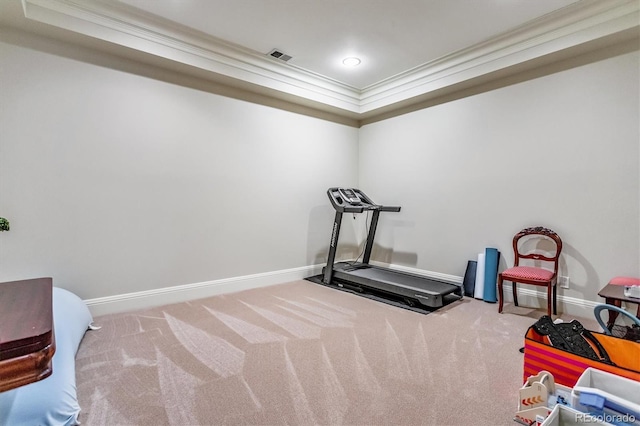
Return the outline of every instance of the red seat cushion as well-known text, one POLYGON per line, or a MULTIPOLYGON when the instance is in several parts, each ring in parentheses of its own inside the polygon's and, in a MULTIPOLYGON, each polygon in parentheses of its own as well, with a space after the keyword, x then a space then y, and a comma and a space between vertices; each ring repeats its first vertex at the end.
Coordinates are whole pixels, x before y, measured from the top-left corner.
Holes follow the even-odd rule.
POLYGON ((513 280, 521 279, 541 281, 549 281, 553 276, 553 272, 542 268, 533 267, 525 266, 517 266, 504 270, 501 275, 505 279, 515 279, 513 280))
POLYGON ((615 277, 610 280, 609 284, 615 285, 630 286, 640 286, 640 278, 617 276, 619 277, 615 277))

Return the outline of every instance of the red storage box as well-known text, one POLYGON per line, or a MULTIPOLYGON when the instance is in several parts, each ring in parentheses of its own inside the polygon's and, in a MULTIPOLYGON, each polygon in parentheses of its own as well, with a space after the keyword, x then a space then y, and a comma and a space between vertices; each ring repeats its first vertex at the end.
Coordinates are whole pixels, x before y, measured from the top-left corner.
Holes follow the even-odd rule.
POLYGON ((526 381, 528 377, 533 376, 544 370, 548 371, 554 376, 555 382, 572 388, 586 368, 591 367, 634 380, 640 381, 640 343, 600 333, 591 332, 605 349, 614 365, 584 357, 551 346, 547 337, 537 333, 533 326, 528 329, 525 336, 524 357, 524 368, 523 381, 526 381))

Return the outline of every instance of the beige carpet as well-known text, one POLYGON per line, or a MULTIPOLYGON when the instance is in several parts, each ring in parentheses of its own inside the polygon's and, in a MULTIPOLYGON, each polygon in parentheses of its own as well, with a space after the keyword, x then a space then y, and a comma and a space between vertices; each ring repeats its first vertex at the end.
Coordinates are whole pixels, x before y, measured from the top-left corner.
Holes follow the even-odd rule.
POLYGON ((103 329, 87 332, 77 355, 77 383, 83 425, 342 425, 511 425, 521 383, 523 354, 519 353, 525 331, 542 313, 511 307, 512 313, 497 314, 497 305, 466 298, 426 316, 304 281, 295 282, 129 313, 97 317, 94 322, 103 329))

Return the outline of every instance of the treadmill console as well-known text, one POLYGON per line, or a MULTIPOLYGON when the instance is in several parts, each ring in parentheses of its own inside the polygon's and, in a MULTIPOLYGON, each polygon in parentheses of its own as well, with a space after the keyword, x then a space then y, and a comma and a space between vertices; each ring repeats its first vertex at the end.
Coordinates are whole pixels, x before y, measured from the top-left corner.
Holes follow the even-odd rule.
POLYGON ((361 213, 365 211, 381 211, 396 212, 400 211, 400 207, 395 207, 378 205, 373 201, 363 192, 356 188, 343 188, 335 187, 328 189, 327 193, 332 205, 337 212, 348 213, 361 213))
POLYGON ((328 189, 327 193, 332 204, 336 211, 350 213, 361 213, 372 204, 371 200, 363 193, 359 189, 353 188, 340 188, 337 187, 328 189))
POLYGON ((345 201, 350 204, 358 205, 362 202, 358 196, 354 190, 350 188, 339 188, 338 191, 345 201))

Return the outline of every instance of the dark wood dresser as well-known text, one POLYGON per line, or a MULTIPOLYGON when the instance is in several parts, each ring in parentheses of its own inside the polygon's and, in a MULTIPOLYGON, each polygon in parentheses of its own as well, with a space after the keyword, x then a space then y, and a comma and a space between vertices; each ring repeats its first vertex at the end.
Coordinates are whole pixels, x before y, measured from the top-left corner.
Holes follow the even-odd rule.
POLYGON ((0 392, 41 380, 52 374, 52 360, 55 350, 55 343, 52 304, 52 278, 33 279, 0 283, 0 392))

